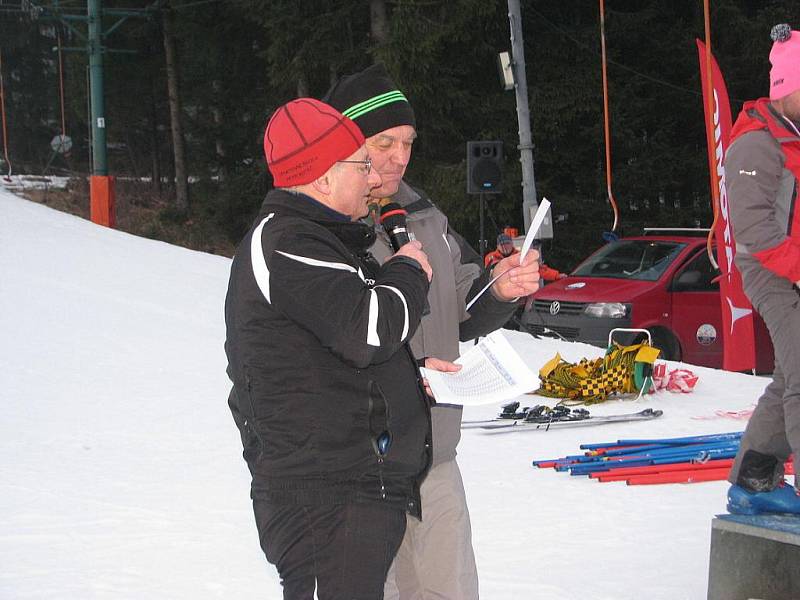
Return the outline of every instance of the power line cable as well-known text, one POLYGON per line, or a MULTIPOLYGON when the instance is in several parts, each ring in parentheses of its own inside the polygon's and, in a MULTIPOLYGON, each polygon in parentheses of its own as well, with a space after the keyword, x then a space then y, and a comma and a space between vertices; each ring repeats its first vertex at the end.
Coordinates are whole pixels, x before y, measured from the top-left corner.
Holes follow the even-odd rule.
MULTIPOLYGON (((648 75, 621 63, 611 60, 607 60, 608 63, 655 83, 683 92, 698 96, 702 96, 702 92, 683 87, 661 79, 648 75)), ((561 34, 573 43, 596 56, 599 55, 598 51, 591 48, 548 19, 543 14, 532 7, 525 7, 540 17, 542 21, 561 34)))

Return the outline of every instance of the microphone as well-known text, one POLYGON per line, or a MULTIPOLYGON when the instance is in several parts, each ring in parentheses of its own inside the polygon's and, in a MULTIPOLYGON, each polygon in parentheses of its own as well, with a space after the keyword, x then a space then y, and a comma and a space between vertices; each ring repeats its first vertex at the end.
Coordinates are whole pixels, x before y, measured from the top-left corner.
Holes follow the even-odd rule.
POLYGON ((398 204, 394 202, 389 201, 381 204, 379 222, 383 227, 389 237, 392 246, 395 252, 396 252, 404 245, 411 241, 406 222, 407 211, 398 204))
MULTIPOLYGON (((408 231, 406 219, 407 211, 397 203, 386 198, 380 201, 380 215, 378 221, 383 227, 389 238, 395 253, 404 245, 411 241, 411 237, 408 231)), ((430 306, 428 298, 426 296, 422 314, 424 316, 430 314, 430 306)))

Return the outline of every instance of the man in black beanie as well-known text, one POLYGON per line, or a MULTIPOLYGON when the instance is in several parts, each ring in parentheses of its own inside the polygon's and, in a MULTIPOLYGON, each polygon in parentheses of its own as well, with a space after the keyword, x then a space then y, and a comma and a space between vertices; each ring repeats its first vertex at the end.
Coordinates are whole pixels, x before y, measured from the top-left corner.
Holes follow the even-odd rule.
MULTIPOLYGON (((427 368, 450 372, 461 368, 452 362, 459 356, 459 340, 466 341, 488 333, 502 326, 514 311, 516 298, 534 293, 539 288, 538 253, 532 250, 520 266, 518 256, 506 258, 493 267, 494 276, 507 272, 467 312, 465 303, 487 284, 492 273, 463 260, 457 237, 449 228, 446 216, 421 191, 411 188, 403 179, 416 135, 415 115, 407 99, 390 78, 383 64, 376 64, 359 73, 340 79, 323 99, 354 121, 365 135, 373 167, 382 177, 382 186, 373 189, 371 195, 377 205, 389 198, 407 211, 407 227, 412 236, 421 243, 434 272, 428 297, 430 311, 423 319, 411 342, 412 352, 427 368)), ((437 404, 432 407, 433 433, 433 465, 421 488, 423 519, 409 518, 405 537, 386 582, 385 598, 411 600, 434 597, 451 600, 472 600, 478 598, 478 581, 471 541, 471 528, 462 479, 456 460, 456 447, 460 439, 461 406, 437 404)), ((377 241, 370 250, 380 261, 388 258, 393 252, 388 236, 376 222, 377 241)))

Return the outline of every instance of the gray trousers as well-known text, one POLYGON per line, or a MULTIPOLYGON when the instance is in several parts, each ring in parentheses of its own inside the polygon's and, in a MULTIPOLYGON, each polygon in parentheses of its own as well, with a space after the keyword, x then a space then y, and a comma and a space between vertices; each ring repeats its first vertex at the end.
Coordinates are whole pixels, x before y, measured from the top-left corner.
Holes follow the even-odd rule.
POLYGON ((460 439, 460 430, 462 407, 451 405, 434 405, 432 409, 433 431, 433 466, 421 485, 422 521, 408 515, 406 533, 388 574, 384 591, 384 600, 478 600, 478 579, 471 539, 471 525, 462 478, 455 457, 457 444, 460 439))
POLYGON ((800 490, 800 467, 800 296, 792 286, 783 286, 762 296, 756 307, 768 327, 775 351, 775 368, 772 380, 760 398, 743 436, 740 448, 729 476, 731 484, 736 481, 744 454, 750 449, 778 458, 779 468, 783 473, 783 464, 794 452, 795 486, 800 490))

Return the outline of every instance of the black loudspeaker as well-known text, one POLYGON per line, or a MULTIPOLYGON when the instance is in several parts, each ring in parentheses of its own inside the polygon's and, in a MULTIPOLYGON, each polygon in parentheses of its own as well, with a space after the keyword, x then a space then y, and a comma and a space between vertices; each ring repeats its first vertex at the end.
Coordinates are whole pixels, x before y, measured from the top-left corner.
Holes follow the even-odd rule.
POLYGON ((467 194, 496 194, 502 192, 503 141, 467 141, 467 194))

